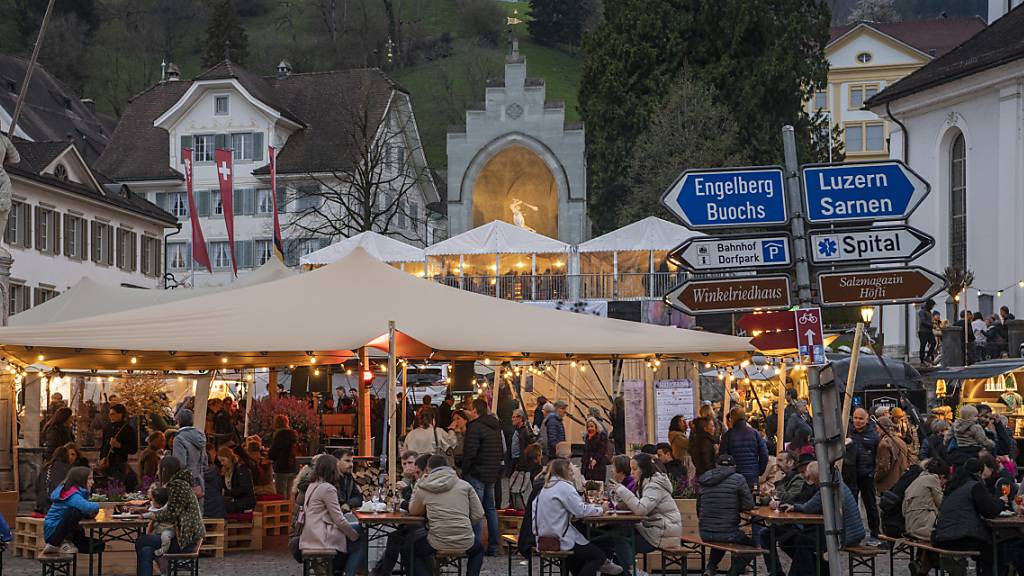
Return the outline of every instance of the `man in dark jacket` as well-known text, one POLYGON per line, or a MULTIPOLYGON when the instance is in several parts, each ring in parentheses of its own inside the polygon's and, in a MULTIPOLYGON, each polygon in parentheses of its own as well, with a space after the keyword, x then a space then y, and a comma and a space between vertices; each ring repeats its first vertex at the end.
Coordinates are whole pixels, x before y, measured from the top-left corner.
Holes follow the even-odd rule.
POLYGON ((983 467, 977 459, 971 458, 959 467, 947 483, 944 490, 944 497, 936 521, 932 539, 934 545, 945 549, 977 551, 981 556, 977 564, 979 576, 993 576, 992 535, 984 520, 997 517, 1003 509, 1003 502, 987 490, 981 477, 983 467))
MULTIPOLYGON (((717 467, 698 477, 700 488, 697 499, 697 507, 700 537, 707 541, 736 543, 750 545, 753 540, 740 530, 740 513, 752 509, 754 505, 753 497, 745 477, 737 472, 736 464, 732 455, 722 453, 716 460, 717 467)), ((705 575, 713 575, 717 573, 717 567, 725 553, 721 551, 712 549, 705 575)), ((742 574, 749 560, 747 557, 739 558, 734 557, 729 575, 742 574)))
POLYGON ((809 436, 813 436, 813 432, 807 407, 807 400, 799 399, 793 402, 792 406, 793 410, 792 414, 787 416, 784 431, 784 436, 785 442, 791 442, 795 437, 799 430, 805 430, 809 436))
POLYGON ((744 407, 736 406, 729 412, 730 430, 723 435, 719 454, 728 454, 732 456, 738 473, 742 474, 751 488, 757 483, 759 476, 764 473, 768 465, 769 457, 766 443, 758 431, 749 426, 744 407))
POLYGON ((550 458, 556 457, 555 447, 561 442, 566 440, 565 426, 563 420, 568 410, 568 406, 566 402, 562 400, 558 400, 554 404, 555 411, 545 418, 543 425, 546 429, 545 440, 546 444, 543 448, 545 449, 545 453, 550 458))
POLYGON ((875 424, 870 421, 868 411, 859 407, 852 413, 852 424, 849 429, 843 471, 844 480, 855 498, 859 495, 866 511, 870 535, 865 543, 870 546, 877 546, 880 522, 874 483, 877 450, 880 438, 875 424))
POLYGON ((995 452, 997 456, 1010 456, 1012 459, 1011 448, 1015 445, 1006 427, 1003 423, 1001 418, 993 414, 991 407, 983 403, 977 405, 979 422, 985 430, 987 435, 991 437, 995 443, 995 452))
MULTIPOLYGON (((829 574, 828 566, 823 564, 820 568, 816 565, 821 559, 821 555, 816 553, 818 538, 815 533, 820 527, 807 527, 797 539, 796 543, 790 549, 783 545, 782 549, 792 556, 791 576, 810 576, 814 574, 829 574)), ((840 545, 844 547, 857 545, 863 540, 865 532, 856 498, 845 483, 840 482, 840 494, 842 524, 840 536, 840 545)), ((811 499, 804 503, 784 504, 779 508, 784 511, 793 511, 815 514, 822 514, 822 498, 820 489, 815 491, 811 499)), ((816 487, 819 485, 820 475, 817 462, 810 462, 806 468, 805 477, 808 483, 816 487)))
MULTIPOLYGON (((486 400, 477 397, 471 404, 467 413, 470 419, 466 428, 462 465, 463 478, 474 488, 483 506, 488 527, 488 548, 485 554, 492 556, 497 554, 499 538, 497 513, 495 499, 495 484, 500 480, 503 452, 503 440, 499 420, 489 410, 486 400)), ((478 522, 473 528, 479 542, 481 527, 478 522)))
POLYGON ((338 480, 337 489, 339 502, 344 512, 357 509, 361 507, 363 503, 363 498, 362 493, 353 475, 354 463, 352 450, 346 449, 340 449, 333 454, 337 459, 338 480))

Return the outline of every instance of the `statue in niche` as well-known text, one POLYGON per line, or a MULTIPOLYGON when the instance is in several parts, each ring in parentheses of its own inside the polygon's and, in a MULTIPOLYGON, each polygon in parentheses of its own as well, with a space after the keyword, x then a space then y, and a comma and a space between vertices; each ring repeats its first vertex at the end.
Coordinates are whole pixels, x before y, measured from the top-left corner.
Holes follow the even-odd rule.
POLYGON ((538 207, 527 203, 517 198, 513 198, 510 207, 513 214, 513 223, 517 226, 531 232, 535 232, 537 231, 527 225, 523 211, 524 206, 535 211, 539 211, 538 207))
MULTIPOLYGON (((0 132, 0 238, 6 230, 7 220, 12 207, 12 184, 10 179, 4 168, 4 165, 13 165, 20 162, 20 157, 18 152, 13 143, 9 137, 0 132)), ((0 255, 9 256, 9 254, 4 248, 0 247, 0 255)))

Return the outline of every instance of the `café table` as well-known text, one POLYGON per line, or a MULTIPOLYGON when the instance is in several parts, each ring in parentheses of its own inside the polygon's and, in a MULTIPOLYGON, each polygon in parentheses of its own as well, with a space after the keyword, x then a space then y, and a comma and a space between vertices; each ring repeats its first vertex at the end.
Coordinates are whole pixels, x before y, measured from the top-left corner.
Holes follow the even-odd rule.
POLYGON ((992 540, 993 542, 993 574, 999 574, 999 560, 998 549, 1000 542, 999 533, 1014 532, 1019 533, 1024 527, 1024 515, 1017 514, 1001 516, 985 520, 992 530, 993 534, 992 540))
MULTIPOLYGON (((822 554, 821 535, 816 526, 824 524, 823 516, 819 514, 811 514, 793 511, 787 512, 773 509, 769 506, 759 506, 747 512, 752 520, 766 525, 769 531, 769 573, 773 576, 777 576, 778 559, 777 536, 776 530, 779 525, 789 526, 804 525, 815 526, 816 559, 822 554)), ((820 562, 816 562, 816 569, 820 572, 820 562)))
MULTIPOLYGON (((370 574, 369 559, 369 544, 375 540, 386 539, 392 531, 424 524, 426 520, 425 516, 412 515, 405 511, 393 512, 365 512, 357 509, 353 512, 356 518, 366 529, 366 539, 367 551, 364 568, 366 574, 370 574)), ((405 542, 406 556, 409 565, 404 567, 408 576, 414 576, 414 541, 413 537, 407 537, 405 542)))
POLYGON ((636 549, 633 529, 622 530, 619 528, 633 525, 642 522, 645 517, 628 511, 608 511, 600 515, 584 517, 578 520, 584 525, 586 538, 590 541, 606 536, 614 538, 619 537, 625 537, 634 553, 636 549))
POLYGON ((89 565, 88 572, 89 576, 102 576, 103 570, 103 549, 94 549, 94 543, 118 541, 134 544, 137 539, 144 534, 150 520, 136 516, 125 518, 115 518, 106 508, 102 508, 95 518, 82 520, 79 525, 86 533, 90 540, 89 548, 86 552, 89 556, 89 565), (97 558, 95 574, 93 557, 94 553, 97 558))

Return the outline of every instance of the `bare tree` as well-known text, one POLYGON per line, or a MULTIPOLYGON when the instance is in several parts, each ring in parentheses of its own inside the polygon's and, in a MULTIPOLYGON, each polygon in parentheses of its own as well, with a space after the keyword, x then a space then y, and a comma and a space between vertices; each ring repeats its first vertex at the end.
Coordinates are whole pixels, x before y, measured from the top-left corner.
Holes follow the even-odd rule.
POLYGON ((293 237, 349 237, 362 232, 371 231, 400 238, 411 242, 422 243, 426 240, 427 214, 423 191, 433 184, 420 148, 409 139, 413 121, 405 94, 395 93, 385 115, 381 113, 383 106, 372 100, 382 96, 368 89, 340 104, 340 108, 348 127, 339 148, 350 153, 350 167, 306 174, 313 185, 300 187, 296 192, 295 205, 285 226, 286 235, 293 237))

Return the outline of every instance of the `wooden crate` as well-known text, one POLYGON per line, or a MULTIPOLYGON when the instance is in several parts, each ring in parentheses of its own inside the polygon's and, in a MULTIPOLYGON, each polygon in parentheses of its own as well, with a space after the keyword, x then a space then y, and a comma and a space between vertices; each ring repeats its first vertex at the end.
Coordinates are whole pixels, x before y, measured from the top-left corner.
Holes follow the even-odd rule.
POLYGON ((500 512, 498 514, 499 534, 509 534, 518 536, 522 522, 524 517, 516 515, 507 515, 500 512))
POLYGON ((291 526, 292 504, 290 500, 275 500, 271 501, 258 501, 254 512, 262 514, 263 534, 266 536, 288 535, 291 526))
POLYGON ((14 555, 29 558, 35 558, 38 552, 41 551, 45 544, 43 534, 43 519, 26 516, 16 516, 13 550, 14 555))
POLYGON ((262 550, 263 528, 262 515, 258 512, 253 512, 251 521, 227 521, 225 528, 225 550, 229 552, 238 551, 257 551, 262 550))
POLYGON ((225 528, 226 524, 224 519, 220 519, 204 518, 204 525, 206 534, 200 549, 200 553, 209 553, 213 556, 219 558, 223 557, 225 549, 225 528))

